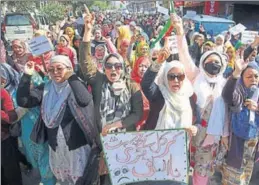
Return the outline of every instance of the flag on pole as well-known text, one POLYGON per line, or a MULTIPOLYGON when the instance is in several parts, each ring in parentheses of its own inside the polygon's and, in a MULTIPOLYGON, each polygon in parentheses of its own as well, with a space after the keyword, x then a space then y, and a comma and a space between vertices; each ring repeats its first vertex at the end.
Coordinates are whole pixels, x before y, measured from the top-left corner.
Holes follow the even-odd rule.
MULTIPOLYGON (((159 35, 156 40, 152 43, 151 48, 151 49, 155 47, 156 43, 160 41, 164 36, 168 36, 172 34, 171 33, 173 30, 173 26, 172 28, 170 17, 169 20, 168 19, 165 25, 159 34, 159 35)), ((169 8, 169 14, 174 13, 175 13, 174 5, 173 0, 169 0, 170 5, 169 8)))

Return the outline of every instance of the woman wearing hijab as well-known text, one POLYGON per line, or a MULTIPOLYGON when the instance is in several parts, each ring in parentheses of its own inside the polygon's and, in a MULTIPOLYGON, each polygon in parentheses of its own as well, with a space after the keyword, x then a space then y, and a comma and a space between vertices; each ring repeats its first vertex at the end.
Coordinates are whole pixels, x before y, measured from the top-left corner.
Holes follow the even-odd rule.
MULTIPOLYGON (((96 123, 99 129, 99 133, 105 135, 112 130, 123 129, 121 130, 132 131, 136 130, 136 124, 142 118, 143 104, 141 92, 137 84, 124 78, 124 62, 121 56, 115 53, 107 56, 104 61, 104 74, 98 71, 91 57, 91 34, 94 22, 94 18, 90 13, 85 16, 85 31, 82 44, 80 46, 80 65, 86 80, 91 85, 95 109, 96 123)), ((107 184, 111 184, 108 174, 107 168, 105 167, 103 157, 100 162, 99 174, 101 175, 101 184, 105 185, 107 184)))
POLYGON ((207 185, 209 177, 212 173, 212 165, 216 156, 214 155, 218 148, 221 137, 224 144, 225 140, 223 140, 225 134, 224 130, 226 117, 225 114, 226 110, 222 95, 221 97, 222 90, 225 84, 225 79, 222 77, 226 67, 226 58, 215 51, 208 51, 203 54, 200 60, 199 68, 196 67, 191 58, 187 48, 187 44, 184 35, 182 21, 178 16, 171 16, 172 23, 177 31, 177 39, 182 41, 178 43, 179 51, 179 57, 185 68, 188 79, 193 82, 194 93, 197 97, 196 105, 197 109, 196 118, 196 124, 199 130, 197 135, 193 139, 193 149, 196 149, 194 156, 194 164, 193 185, 207 185))
MULTIPOLYGON (((185 74, 184 66, 178 61, 165 62, 162 66, 161 64, 167 57, 164 58, 158 57, 151 65, 145 74, 143 78, 141 83, 142 89, 145 95, 150 103, 150 113, 144 129, 151 130, 184 129, 192 135, 196 135, 197 131, 196 127, 192 125, 193 119, 193 115, 192 110, 191 103, 190 99, 193 94, 193 90, 190 82, 187 78, 185 74)), ((182 184, 169 181, 159 181, 155 182, 146 182, 142 184, 159 185, 167 185, 182 184)), ((165 51, 168 53, 170 51, 165 51)))
POLYGON ((70 41, 71 43, 69 36, 67 35, 62 35, 59 40, 59 42, 56 48, 56 52, 61 48, 67 48, 71 50, 73 54, 73 60, 71 60, 73 67, 74 71, 77 71, 78 69, 78 65, 77 54, 76 50, 72 47, 71 46, 70 41))
POLYGON ((72 48, 73 46, 73 39, 75 35, 75 32, 73 28, 72 27, 68 27, 65 29, 65 33, 69 38, 69 44, 72 48))
POLYGON ((216 43, 215 50, 221 54, 225 53, 224 52, 224 36, 220 34, 221 35, 217 35, 215 39, 215 45, 216 43))
POLYGON ((31 55, 28 51, 25 42, 22 41, 18 39, 16 39, 12 41, 12 45, 13 55, 11 56, 13 60, 14 64, 14 68, 19 72, 23 72, 24 68, 25 65, 31 56, 31 55))
POLYGON ((228 62, 227 67, 224 73, 224 77, 227 78, 233 73, 234 69, 235 61, 236 57, 235 54, 236 56, 235 48, 231 45, 227 47, 226 52, 226 53, 228 57, 228 62))
POLYGON ((29 108, 37 106, 41 106, 41 113, 39 122, 36 124, 44 124, 43 128, 46 129, 47 139, 49 147, 49 161, 51 169, 57 180, 71 184, 75 184, 83 176, 88 160, 92 145, 94 145, 94 139, 98 133, 95 132, 94 121, 94 108, 92 98, 83 82, 81 82, 73 72, 72 65, 68 57, 60 55, 52 57, 48 71, 52 80, 35 88, 30 89, 31 76, 34 70, 34 62, 27 62, 25 69, 25 73, 22 78, 17 93, 17 104, 23 107, 29 108))
POLYGON ((95 49, 95 54, 93 58, 94 61, 96 65, 99 72, 103 73, 104 65, 104 59, 108 56, 108 52, 106 46, 107 45, 102 44, 98 45, 95 49))
MULTIPOLYGON (((40 174, 41 178, 41 182, 45 185, 55 185, 56 180, 50 168, 49 163, 49 149, 47 143, 39 144, 32 141, 30 137, 34 126, 40 114, 40 109, 38 107, 27 109, 17 106, 16 99, 16 94, 18 86, 20 79, 20 75, 12 67, 7 64, 1 64, 1 78, 5 80, 5 88, 10 94, 13 100, 15 107, 15 111, 17 112, 19 121, 21 125, 21 135, 19 136, 22 143, 22 150, 26 157, 26 158, 33 168, 39 169, 40 174)), ((31 80, 31 86, 36 87, 43 82, 42 78, 35 72, 32 76, 31 80)))
POLYGON ((225 101, 230 108, 231 111, 230 116, 230 128, 231 126, 230 139, 229 137, 230 142, 227 155, 225 162, 223 166, 222 175, 222 184, 225 185, 231 184, 242 185, 249 185, 253 171, 255 163, 259 156, 258 147, 258 137, 259 118, 258 109, 259 111, 258 102, 258 97, 259 93, 258 89, 259 79, 259 70, 258 65, 254 62, 248 63, 243 60, 239 59, 235 61, 235 69, 233 73, 229 78, 223 90, 222 95, 225 101))
POLYGON ((121 44, 124 39, 130 40, 131 39, 131 35, 130 30, 128 26, 119 26, 121 27, 117 27, 118 39, 117 37, 116 44, 116 48, 120 48, 121 44))
MULTIPOLYGON (((131 73, 131 79, 137 83, 140 87, 140 84, 142 80, 145 73, 150 65, 150 61, 148 57, 142 56, 143 57, 139 57, 135 64, 131 73)), ((143 92, 144 91, 140 91, 142 92, 143 106, 143 115, 141 120, 137 123, 136 128, 137 131, 142 130, 143 130, 144 126, 149 114, 149 109, 150 109, 149 105, 149 101, 148 100, 145 96, 143 92)), ((141 90, 141 87, 140 88, 141 90)))
POLYGON ((76 35, 75 35, 73 39, 73 47, 76 51, 77 55, 77 60, 79 60, 79 48, 80 42, 82 39, 80 36, 76 35))

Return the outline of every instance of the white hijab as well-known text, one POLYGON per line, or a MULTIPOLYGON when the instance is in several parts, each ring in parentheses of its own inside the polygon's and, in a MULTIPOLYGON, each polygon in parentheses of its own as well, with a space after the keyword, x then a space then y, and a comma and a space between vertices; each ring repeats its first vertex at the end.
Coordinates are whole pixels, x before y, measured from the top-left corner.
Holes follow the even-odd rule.
MULTIPOLYGON (((67 80, 61 83, 56 83, 55 81, 51 80, 46 84, 45 83, 43 97, 41 108, 42 118, 45 124, 48 128, 54 128, 58 127, 62 120, 64 115, 67 103, 67 99, 71 92, 71 88, 67 80)), ((66 66, 67 67, 72 68, 72 65, 70 60, 67 56, 57 55, 53 57, 52 56, 50 63, 60 63, 66 66)))
POLYGON ((169 85, 167 77, 168 72, 173 68, 178 68, 182 69, 185 74, 184 66, 178 61, 173 61, 169 63, 168 62, 164 63, 160 70, 156 79, 156 82, 165 100, 165 102, 164 106, 160 112, 156 128, 155 127, 156 130, 163 129, 168 129, 183 128, 188 127, 192 125, 192 109, 191 107, 189 98, 193 95, 193 91, 192 86, 190 82, 186 77, 184 81, 183 82, 182 86, 179 91, 180 92, 175 93, 171 91, 169 85))
POLYGON ((215 39, 215 43, 217 39, 220 38, 223 40, 223 41, 222 45, 216 45, 215 50, 221 54, 223 54, 224 53, 224 36, 220 34, 221 35, 217 35, 215 39))
POLYGON ((223 88, 225 85, 226 81, 223 76, 223 74, 225 70, 227 65, 226 60, 221 54, 215 51, 208 51, 202 55, 200 62, 200 67, 199 65, 200 72, 198 76, 196 78, 194 84, 194 91, 197 96, 197 104, 198 106, 201 110, 207 107, 208 102, 209 104, 208 99, 213 96, 213 105, 208 124, 207 133, 208 134, 217 136, 221 136, 223 132, 224 123, 225 119, 225 106, 224 101, 221 95, 223 88), (203 65, 207 58, 213 54, 214 54, 220 57, 222 65, 220 72, 217 76, 212 78, 208 76, 204 69, 203 65), (211 87, 210 84, 215 84, 214 88, 211 87))

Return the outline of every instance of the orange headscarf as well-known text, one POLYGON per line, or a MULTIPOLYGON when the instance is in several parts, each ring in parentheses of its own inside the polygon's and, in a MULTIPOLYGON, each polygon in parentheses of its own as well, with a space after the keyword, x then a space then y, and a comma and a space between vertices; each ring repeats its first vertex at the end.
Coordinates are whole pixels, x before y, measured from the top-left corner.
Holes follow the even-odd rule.
POLYGON ((133 69, 131 73, 131 77, 133 81, 134 80, 136 83, 140 84, 138 83, 141 83, 142 79, 142 77, 138 75, 139 66, 145 59, 149 59, 148 58, 147 56, 142 56, 138 58, 134 64, 133 69))
MULTIPOLYGON (((148 117, 150 108, 148 99, 145 96, 142 90, 141 89, 143 104, 143 114, 141 120, 137 123, 136 127, 137 131, 142 130, 146 121, 148 117)), ((148 58, 147 56, 142 56, 138 58, 135 63, 131 74, 131 79, 136 82, 140 87, 141 80, 142 82, 142 78, 143 77, 139 76, 138 71, 139 66, 145 59, 149 59, 148 58)))

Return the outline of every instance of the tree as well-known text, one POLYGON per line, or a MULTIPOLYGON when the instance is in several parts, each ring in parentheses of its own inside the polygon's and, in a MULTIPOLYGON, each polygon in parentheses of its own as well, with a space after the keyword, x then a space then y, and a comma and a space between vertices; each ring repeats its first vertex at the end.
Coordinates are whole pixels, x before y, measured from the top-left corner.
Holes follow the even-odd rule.
POLYGON ((92 5, 91 6, 91 10, 93 7, 97 7, 101 10, 105 10, 110 8, 109 3, 110 2, 104 1, 94 1, 92 5))
POLYGON ((48 4, 40 9, 40 12, 46 14, 49 18, 49 20, 53 23, 54 23, 59 20, 63 20, 66 12, 66 6, 57 2, 48 2, 48 4))

